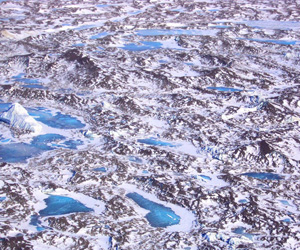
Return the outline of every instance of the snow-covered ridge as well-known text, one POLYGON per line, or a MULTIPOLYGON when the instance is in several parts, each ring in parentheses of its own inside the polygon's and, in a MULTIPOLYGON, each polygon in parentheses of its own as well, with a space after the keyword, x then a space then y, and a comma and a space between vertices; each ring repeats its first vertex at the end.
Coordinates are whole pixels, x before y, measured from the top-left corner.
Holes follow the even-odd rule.
POLYGON ((12 127, 32 132, 37 133, 41 132, 42 128, 42 125, 31 116, 29 115, 27 111, 23 106, 18 103, 14 103, 7 111, 2 113, 0 116, 0 120, 4 121, 10 124, 12 127))

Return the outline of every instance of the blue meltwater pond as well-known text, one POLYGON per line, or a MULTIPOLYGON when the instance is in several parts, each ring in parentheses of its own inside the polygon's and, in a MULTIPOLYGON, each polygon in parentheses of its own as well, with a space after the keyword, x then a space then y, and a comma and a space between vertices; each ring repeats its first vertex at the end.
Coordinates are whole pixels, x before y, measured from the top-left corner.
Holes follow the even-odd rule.
POLYGON ((12 163, 19 162, 26 162, 26 160, 30 158, 38 155, 46 151, 51 150, 58 148, 76 149, 78 146, 84 143, 80 140, 67 140, 64 136, 57 134, 44 134, 46 135, 41 135, 34 137, 30 144, 26 143, 8 143, 0 145, 0 162, 8 162, 12 163), (58 144, 52 142, 58 142, 58 144))
POLYGON ((247 173, 241 174, 243 175, 258 179, 265 180, 280 180, 284 178, 280 176, 280 175, 272 173, 268 173, 264 172, 260 173, 252 172, 247 173))
POLYGON ((165 227, 179 224, 180 222, 181 217, 175 214, 173 210, 160 204, 156 203, 145 198, 141 195, 135 192, 133 193, 128 193, 126 196, 130 198, 136 202, 139 206, 145 209, 150 211, 146 216, 146 218, 149 222, 152 227, 165 227))
POLYGON ((207 87, 207 89, 215 90, 225 92, 239 92, 243 90, 241 89, 231 88, 227 87, 207 87))
POLYGON ((155 138, 151 138, 153 137, 146 139, 139 139, 137 140, 140 144, 141 143, 150 145, 159 146, 174 147, 179 146, 168 142, 161 141, 155 138))
POLYGON ((29 114, 29 115, 33 116, 36 120, 41 122, 49 126, 54 128, 65 129, 73 129, 82 128, 86 126, 78 120, 74 117, 58 112, 54 115, 48 110, 44 108, 28 108, 27 110, 29 114))
POLYGON ((141 51, 157 49, 161 48, 163 44, 159 42, 148 41, 144 41, 140 43, 142 44, 140 45, 134 43, 126 44, 122 47, 119 47, 125 50, 134 51, 141 51))
POLYGON ((85 206, 85 205, 78 201, 71 198, 62 196, 54 195, 50 195, 45 201, 47 206, 46 208, 38 212, 42 216, 49 216, 60 215, 78 212, 89 212, 94 211, 94 210, 85 206))

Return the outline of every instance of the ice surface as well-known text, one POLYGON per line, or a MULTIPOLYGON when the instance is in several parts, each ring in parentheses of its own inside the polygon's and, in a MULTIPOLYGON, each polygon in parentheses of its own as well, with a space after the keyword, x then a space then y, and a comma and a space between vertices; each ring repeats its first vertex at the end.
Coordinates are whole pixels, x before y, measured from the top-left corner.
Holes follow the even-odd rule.
POLYGON ((267 39, 251 38, 237 38, 240 40, 245 40, 257 42, 266 43, 272 43, 280 45, 298 45, 300 44, 300 40, 285 40, 267 39))
POLYGON ((102 32, 100 33, 99 33, 90 37, 90 39, 97 39, 102 38, 110 34, 111 33, 106 32, 102 32))
POLYGON ((38 212, 42 216, 47 216, 60 215, 79 212, 88 212, 95 211, 92 209, 87 207, 80 202, 71 198, 62 196, 54 195, 50 195, 45 201, 47 206, 46 208, 38 212))
POLYGON ((264 172, 260 173, 251 172, 242 174, 243 175, 258 179, 265 180, 279 180, 284 179, 283 177, 277 174, 271 173, 262 173, 264 172))
POLYGON ((227 87, 207 87, 207 89, 215 90, 225 92, 239 92, 243 90, 241 89, 231 88, 227 87))
POLYGON ((143 160, 137 157, 133 156, 129 156, 128 160, 129 158, 129 161, 141 164, 142 162, 143 164, 143 160))
POLYGON ((200 249, 300 249, 299 232, 299 197, 298 192, 300 158, 299 147, 300 92, 299 85, 299 19, 296 1, 270 1, 256 0, 218 1, 208 0, 180 1, 163 0, 139 1, 50 1, 1 1, 0 72, 0 113, 8 110, 12 103, 19 102, 26 108, 29 115, 43 126, 39 136, 14 129, 4 122, 0 123, 0 154, 1 160, 0 197, 7 197, 1 204, 0 248, 24 249, 179 249, 193 250, 200 249), (47 207, 45 201, 51 195, 72 198, 95 212, 42 216, 38 213, 47 207), (167 226, 151 226, 146 217, 149 213, 155 222, 162 220, 167 226), (168 225, 168 207, 176 224, 168 225), (141 196, 136 202, 125 194, 136 194, 141 196), (148 211, 137 203, 150 205, 148 211))
POLYGON ((24 143, 9 143, 11 144, 0 145, 0 162, 8 162, 12 163, 17 162, 24 162, 28 159, 34 156, 36 156, 42 152, 42 149, 40 149, 32 145, 24 143))
POLYGON ((28 108, 28 112, 31 116, 35 117, 36 120, 54 128, 65 129, 71 129, 82 128, 86 126, 80 121, 74 117, 71 116, 66 114, 62 114, 61 112, 57 112, 54 116, 51 111, 44 108, 28 108))
POLYGON ((1 103, 0 101, 0 112, 1 112, 5 111, 9 109, 9 106, 10 108, 12 104, 10 103, 1 103))
POLYGON ((28 143, 10 143, 0 144, 0 162, 24 162, 28 159, 38 155, 46 151, 56 149, 54 148, 59 148, 64 147, 62 148, 76 149, 78 145, 82 145, 82 141, 74 140, 66 140, 66 137, 58 134, 43 134, 45 135, 40 135, 33 138, 30 144, 28 143), (52 142, 60 142, 60 144, 54 143, 52 142))
POLYGON ((253 234, 247 233, 245 232, 246 228, 242 227, 239 227, 233 230, 234 233, 242 235, 250 239, 251 240, 253 240, 253 234))
POLYGON ((100 168, 95 168, 92 170, 99 172, 107 172, 107 169, 104 167, 98 167, 100 168))
POLYGON ((161 48, 163 44, 159 42, 143 41, 141 41, 141 44, 143 45, 133 44, 135 43, 126 44, 122 47, 119 47, 125 50, 134 51, 143 51, 148 50, 157 49, 161 48))
POLYGON ((212 36, 216 35, 218 31, 214 30, 193 30, 175 29, 169 29, 171 30, 163 29, 142 29, 137 31, 136 30, 136 34, 140 36, 153 36, 172 35, 186 35, 201 36, 205 36, 209 35, 212 36))
POLYGON ((137 141, 140 143, 151 145, 157 146, 172 147, 176 147, 179 145, 168 142, 165 142, 160 140, 153 137, 152 137, 148 139, 138 139, 137 141))
POLYGON ((151 226, 156 227, 165 227, 173 225, 179 224, 181 218, 177 215, 169 208, 162 205, 149 200, 145 198, 141 195, 137 193, 128 193, 126 196, 130 198, 136 202, 139 206, 150 211, 151 212, 146 215, 146 218, 149 222, 151 226))
POLYGON ((13 127, 27 131, 31 131, 32 132, 37 133, 41 132, 42 128, 42 127, 33 117, 29 115, 27 111, 24 107, 17 103, 15 103, 5 112, 0 115, 0 119, 3 121, 7 122, 13 127))

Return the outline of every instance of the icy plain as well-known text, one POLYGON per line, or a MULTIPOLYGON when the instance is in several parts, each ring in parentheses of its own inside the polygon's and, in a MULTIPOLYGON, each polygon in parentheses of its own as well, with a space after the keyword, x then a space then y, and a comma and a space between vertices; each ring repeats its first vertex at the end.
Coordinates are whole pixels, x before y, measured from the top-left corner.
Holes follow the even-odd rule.
POLYGON ((300 249, 300 188, 299 184, 300 142, 300 9, 298 1, 278 1, 248 0, 226 1, 196 0, 192 1, 148 0, 127 1, 65 0, 46 1, 28 0, 0 0, 0 249, 47 249, 170 250, 230 249, 291 250, 300 249))

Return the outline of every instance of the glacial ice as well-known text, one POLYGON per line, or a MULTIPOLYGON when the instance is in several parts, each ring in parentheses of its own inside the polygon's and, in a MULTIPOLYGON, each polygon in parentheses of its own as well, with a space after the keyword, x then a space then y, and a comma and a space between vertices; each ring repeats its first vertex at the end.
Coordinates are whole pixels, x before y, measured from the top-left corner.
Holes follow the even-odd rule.
POLYGON ((0 119, 1 120, 5 122, 10 124, 10 126, 27 131, 31 131, 32 132, 37 133, 41 132, 42 128, 42 125, 37 122, 33 117, 29 115, 26 109, 21 105, 17 103, 14 103, 7 111, 1 114, 0 119))

